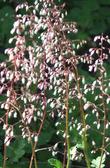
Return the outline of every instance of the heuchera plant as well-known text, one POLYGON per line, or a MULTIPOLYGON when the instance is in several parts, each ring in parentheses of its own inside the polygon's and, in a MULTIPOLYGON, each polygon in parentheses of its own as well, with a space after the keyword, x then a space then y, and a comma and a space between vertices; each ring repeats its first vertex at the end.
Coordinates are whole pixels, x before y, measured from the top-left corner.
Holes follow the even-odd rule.
MULTIPOLYGON (((94 37, 94 48, 89 49, 88 53, 81 56, 75 54, 75 47, 78 48, 80 44, 85 43, 85 40, 76 45, 76 40, 70 40, 67 34, 77 33, 76 22, 68 22, 63 19, 66 14, 63 10, 65 4, 58 6, 51 0, 36 0, 31 6, 27 2, 19 5, 16 8, 16 20, 11 31, 12 37, 9 41, 13 47, 5 50, 5 52, 8 56, 6 61, 0 64, 0 93, 4 100, 1 103, 1 109, 4 109, 4 114, 1 116, 0 121, 5 131, 4 150, 4 159, 3 168, 6 168, 6 149, 10 144, 11 140, 16 138, 14 131, 15 127, 18 127, 21 131, 21 136, 29 141, 32 147, 32 156, 30 160, 29 168, 31 168, 34 160, 35 168, 37 168, 36 157, 35 151, 37 150, 37 145, 39 141, 39 137, 43 129, 46 120, 54 120, 56 129, 57 130, 56 134, 62 137, 63 152, 63 160, 62 167, 69 168, 71 160, 78 160, 84 157, 88 168, 95 165, 98 159, 98 168, 101 168, 104 163, 104 160, 109 153, 108 148, 110 141, 109 133, 108 131, 110 123, 108 117, 110 102, 109 88, 110 86, 110 79, 107 73, 105 61, 107 62, 110 51, 109 46, 110 40, 108 36, 103 35, 94 37), (93 73, 93 78, 89 81, 87 75, 81 74, 80 69, 80 64, 88 65, 89 76, 93 73), (99 137, 98 142, 95 136, 96 134, 99 137), (16 122, 13 123, 14 118, 16 122)), ((58 142, 54 147, 53 155, 57 155, 57 148, 58 142)))

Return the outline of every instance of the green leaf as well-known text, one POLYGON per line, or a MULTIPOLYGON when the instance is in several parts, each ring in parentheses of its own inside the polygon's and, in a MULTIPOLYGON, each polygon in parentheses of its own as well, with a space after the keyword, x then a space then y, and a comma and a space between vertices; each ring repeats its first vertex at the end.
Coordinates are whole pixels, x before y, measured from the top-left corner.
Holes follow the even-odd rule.
POLYGON ((63 168, 63 166, 61 162, 59 160, 51 158, 51 159, 48 160, 48 161, 50 165, 54 166, 54 168, 63 168))
POLYGON ((77 148, 83 150, 84 148, 84 143, 83 142, 81 143, 77 143, 76 146, 77 148))
POLYGON ((8 159, 7 162, 7 167, 5 168, 29 168, 29 160, 30 162, 29 158, 24 158, 22 157, 19 162, 15 162, 15 163, 11 161, 8 159))
POLYGON ((104 161, 105 163, 105 155, 103 155, 102 160, 102 162, 101 160, 101 156, 97 157, 97 158, 92 160, 92 162, 91 167, 95 168, 99 168, 100 165, 100 160, 101 162, 101 166, 100 168, 104 168, 105 166, 104 161))
MULTIPOLYGON (((41 133, 39 137, 38 145, 43 145, 48 143, 51 139, 55 132, 54 128, 50 127, 50 123, 47 121, 45 121, 45 125, 42 132, 41 133), (48 131, 47 132, 47 130, 48 130, 48 131)), ((52 124, 52 123, 51 122, 51 124, 52 124)))
POLYGON ((11 145, 7 148, 7 154, 10 159, 14 162, 17 162, 25 153, 24 146, 25 148, 25 140, 21 139, 20 139, 18 140, 17 140, 11 145))

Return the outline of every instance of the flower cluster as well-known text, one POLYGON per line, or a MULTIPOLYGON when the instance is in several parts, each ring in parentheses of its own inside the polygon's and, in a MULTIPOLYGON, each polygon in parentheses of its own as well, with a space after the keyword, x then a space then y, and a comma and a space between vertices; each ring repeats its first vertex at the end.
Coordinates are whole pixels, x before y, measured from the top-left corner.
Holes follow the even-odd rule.
MULTIPOLYGON (((20 127, 23 132, 22 133, 23 137, 33 136, 32 137, 40 134, 40 130, 31 129, 33 122, 38 123, 38 125, 44 121, 45 115, 50 114, 48 115, 52 117, 56 116, 56 112, 58 114, 58 118, 65 118, 65 112, 66 108, 65 106, 66 86, 65 77, 69 79, 69 81, 75 80, 74 67, 79 62, 74 54, 75 53, 71 42, 67 37, 68 33, 77 33, 76 23, 69 23, 63 21, 64 16, 61 12, 65 5, 56 6, 52 0, 43 0, 39 2, 37 0, 33 5, 29 6, 28 3, 25 3, 17 6, 16 10, 17 14, 16 16, 16 20, 11 31, 13 37, 9 39, 9 43, 15 44, 15 47, 6 49, 5 52, 10 58, 0 65, 1 69, 1 82, 0 93, 6 95, 6 99, 5 102, 1 102, 1 108, 6 109, 6 115, 7 121, 12 117, 20 119, 20 127), (26 14, 20 14, 21 9, 26 10, 26 14), (47 110, 48 105, 50 107, 48 111, 47 110), (52 94, 51 97, 47 93, 52 94), (29 127, 27 132, 27 127, 29 127)), ((10 126, 9 123, 4 120, 4 124, 8 127, 10 126)), ((73 94, 73 90, 71 87, 71 97, 73 94)))
MULTIPOLYGON (((110 40, 108 36, 101 34, 103 35, 97 36, 94 38, 95 46, 94 48, 89 49, 89 54, 85 56, 84 57, 89 66, 89 72, 92 73, 93 73, 93 77, 88 83, 85 79, 84 87, 82 88, 84 96, 84 110, 86 113, 85 117, 86 121, 86 125, 87 123, 89 126, 89 130, 91 130, 92 130, 94 135, 97 134, 99 138, 97 142, 97 138, 93 137, 90 135, 90 140, 93 146, 93 150, 90 152, 95 153, 100 150, 100 149, 103 143, 103 146, 105 154, 109 154, 107 147, 110 140, 109 133, 110 123, 108 115, 109 111, 110 96, 109 91, 109 75, 106 64, 107 64, 108 59, 110 51, 110 40), (90 57, 91 62, 88 62, 88 57, 90 57), (90 119, 90 118, 92 118, 92 123, 90 119), (100 138, 100 142, 99 144, 99 140, 100 138)), ((84 60, 80 60, 83 61, 84 63, 84 60)), ((90 133, 89 131, 87 132, 90 133)))

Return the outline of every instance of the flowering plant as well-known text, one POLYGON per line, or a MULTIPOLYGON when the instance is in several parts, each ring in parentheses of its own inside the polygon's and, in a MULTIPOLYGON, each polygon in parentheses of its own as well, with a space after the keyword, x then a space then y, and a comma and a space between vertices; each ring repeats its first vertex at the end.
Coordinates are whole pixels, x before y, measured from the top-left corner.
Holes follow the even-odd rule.
MULTIPOLYGON (((81 160, 84 156, 87 167, 89 168, 94 166, 98 159, 98 168, 102 168, 106 157, 109 153, 108 146, 110 141, 108 130, 110 125, 108 116, 110 99, 109 90, 109 77, 107 73, 106 64, 110 51, 109 46, 110 40, 108 36, 103 35, 94 37, 94 43, 95 47, 93 47, 85 54, 81 56, 76 54, 75 52, 85 41, 70 40, 67 34, 77 33, 76 22, 68 22, 64 20, 64 16, 68 13, 64 12, 63 13, 64 5, 57 6, 52 0, 36 0, 31 6, 26 2, 17 6, 16 9, 16 20, 11 31, 12 37, 8 40, 14 47, 6 49, 4 53, 8 55, 8 59, 0 64, 0 93, 3 98, 1 102, 1 109, 3 109, 3 114, 0 119, 0 121, 5 131, 4 150, 4 157, 3 168, 6 168, 7 153, 7 149, 11 141, 15 141, 17 138, 16 128, 20 132, 23 139, 27 139, 31 146, 32 150, 32 154, 29 166, 31 168, 34 160, 35 168, 38 167, 36 159, 36 152, 43 149, 38 149, 39 143, 42 136, 42 132, 49 129, 49 123, 55 125, 56 134, 61 140, 58 141, 51 147, 42 148, 44 149, 52 151, 52 155, 57 156, 60 152, 62 155, 61 163, 57 161, 60 167, 64 167, 69 168, 73 160, 81 160), (81 64, 88 65, 88 70, 87 74, 93 73, 94 77, 88 81, 88 78, 84 74, 82 75, 80 66, 81 64), (98 134, 98 138, 94 137, 98 134), (61 143, 61 148, 59 147, 61 143)), ((55 166, 56 160, 49 160, 50 164, 55 166)))

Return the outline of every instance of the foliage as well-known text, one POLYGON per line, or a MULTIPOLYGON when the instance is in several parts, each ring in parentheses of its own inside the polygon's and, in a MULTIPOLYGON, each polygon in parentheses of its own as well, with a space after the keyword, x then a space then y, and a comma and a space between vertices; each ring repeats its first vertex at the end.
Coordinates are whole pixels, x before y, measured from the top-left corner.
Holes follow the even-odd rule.
MULTIPOLYGON (((97 158, 92 160, 92 162, 91 167, 98 168, 100 164, 100 161, 101 157, 97 157, 97 158)), ((100 167, 102 168, 105 167, 105 163, 104 165, 105 159, 105 155, 103 155, 102 162, 100 167)))
POLYGON ((51 158, 50 160, 49 158, 48 162, 51 163, 49 164, 55 167, 53 168, 62 168, 63 165, 62 164, 59 160, 51 158))
POLYGON ((106 1, 103 0, 99 1, 95 0, 91 1, 92 0, 81 0, 79 1, 75 0, 73 1, 69 0, 65 0, 65 2, 67 3, 68 13, 69 13, 68 17, 70 21, 72 19, 77 22, 80 28, 79 37, 85 38, 86 37, 95 35, 99 33, 105 32, 109 32, 108 27, 110 27, 109 16, 110 18, 109 8, 110 10, 110 0, 106 1))

